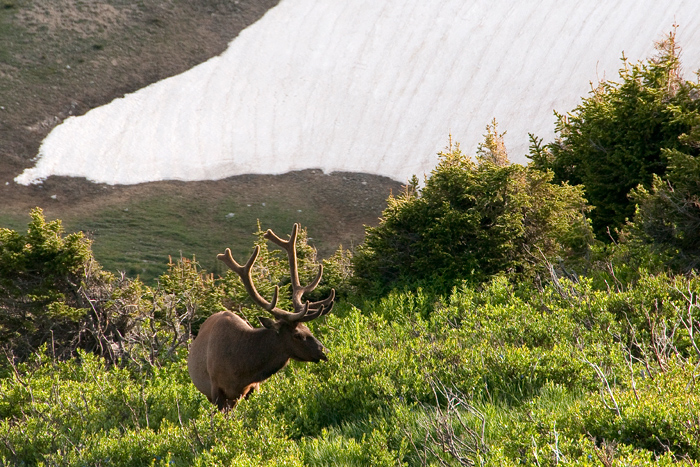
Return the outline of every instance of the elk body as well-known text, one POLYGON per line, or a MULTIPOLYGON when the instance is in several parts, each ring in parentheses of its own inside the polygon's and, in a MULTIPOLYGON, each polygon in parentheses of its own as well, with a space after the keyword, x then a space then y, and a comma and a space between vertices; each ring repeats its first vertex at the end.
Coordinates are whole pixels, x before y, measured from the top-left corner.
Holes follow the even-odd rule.
POLYGON ((302 296, 315 289, 321 279, 323 271, 322 265, 315 279, 308 285, 300 286, 295 245, 299 226, 295 223, 289 240, 285 241, 269 230, 264 234, 265 238, 282 247, 287 253, 290 266, 293 312, 289 312, 276 307, 280 287, 276 287, 272 300, 268 301, 259 294, 251 278, 251 270, 259 254, 259 245, 244 266, 240 266, 233 258, 229 249, 216 257, 240 276, 247 292, 255 303, 270 313, 275 319, 260 317, 262 328, 254 328, 244 320, 229 311, 223 311, 210 316, 201 326, 198 335, 192 343, 188 359, 188 370, 195 387, 222 410, 233 407, 243 397, 248 397, 261 383, 284 367, 290 359, 307 362, 316 362, 327 360, 323 346, 312 334, 304 323, 330 312, 334 302, 335 294, 334 289, 326 299, 316 302, 302 302, 302 296))

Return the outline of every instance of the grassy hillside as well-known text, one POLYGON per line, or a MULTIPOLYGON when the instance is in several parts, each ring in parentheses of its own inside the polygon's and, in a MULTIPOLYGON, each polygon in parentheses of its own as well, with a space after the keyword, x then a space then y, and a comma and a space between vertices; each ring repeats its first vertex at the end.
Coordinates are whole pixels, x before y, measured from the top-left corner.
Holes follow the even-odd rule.
MULTIPOLYGON (((81 184, 70 180, 50 180, 39 190, 47 201, 40 203, 49 219, 60 218, 68 231, 82 231, 94 241, 94 252, 97 259, 107 270, 127 272, 130 277, 139 276, 148 283, 164 271, 169 257, 194 257, 209 271, 220 272, 222 267, 214 257, 228 246, 241 257, 250 254, 252 237, 259 221, 264 229, 289 230, 294 222, 301 222, 315 233, 310 243, 315 246, 322 257, 328 257, 341 245, 348 249, 362 242, 364 235, 363 224, 376 224, 389 192, 401 189, 398 183, 382 177, 343 173, 326 175, 318 171, 308 170, 279 176, 242 176, 220 181, 187 183, 179 182, 152 183, 133 187, 87 186, 84 194, 68 191, 66 187, 81 184)), ((29 219, 29 206, 7 204, 0 211, 0 226, 24 232, 29 219)))
POLYGON ((262 390, 226 414, 220 414, 188 380, 184 346, 169 361, 150 366, 110 367, 94 355, 82 353, 71 361, 55 361, 50 347, 32 361, 8 369, 0 383, 0 458, 4 464, 45 465, 300 465, 337 466, 546 465, 693 465, 700 460, 700 401, 696 387, 698 355, 683 330, 699 326, 697 296, 684 293, 698 288, 697 280, 674 279, 663 276, 645 276, 638 285, 627 290, 596 291, 590 283, 561 281, 539 292, 496 280, 479 291, 464 286, 442 300, 419 293, 394 293, 382 300, 355 307, 345 303, 321 323, 311 323, 315 334, 330 350, 329 361, 317 365, 294 363, 262 385, 262 390))
MULTIPOLYGON (((617 256, 609 256, 582 277, 561 278, 559 269, 546 262, 549 275, 530 280, 502 273, 476 285, 462 281, 446 294, 395 290, 373 300, 354 295, 339 257, 325 263, 325 288, 334 285, 341 299, 332 314, 308 323, 312 331, 328 349, 328 361, 317 364, 292 362, 229 412, 222 413, 193 387, 187 371, 188 346, 202 321, 225 304, 250 320, 263 311, 252 309, 237 275, 213 278, 186 260, 174 262, 156 287, 100 272, 80 235, 60 235, 58 223, 45 222, 38 210, 26 235, 0 230, 1 339, 8 350, 0 368, 0 458, 2 465, 214 465, 423 466, 694 465, 700 461, 700 400, 696 385, 700 349, 697 336, 700 331, 699 279, 696 274, 678 275, 637 270, 630 276, 630 264, 615 265, 617 256)), ((269 297, 275 285, 285 286, 286 264, 264 247, 254 273, 261 292, 269 297)), ((306 277, 316 266, 303 239, 299 246, 300 269, 306 277)))

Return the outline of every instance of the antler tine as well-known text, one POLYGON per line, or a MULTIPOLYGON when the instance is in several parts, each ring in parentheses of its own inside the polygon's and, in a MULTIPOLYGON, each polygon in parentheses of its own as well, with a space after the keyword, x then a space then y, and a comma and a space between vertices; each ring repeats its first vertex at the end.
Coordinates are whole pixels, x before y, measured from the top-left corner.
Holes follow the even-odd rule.
POLYGON ((303 316, 296 321, 302 323, 310 321, 324 314, 324 307, 322 307, 311 313, 308 313, 303 316))
POLYGON ((285 240, 276 235, 271 229, 268 229, 263 236, 267 239, 280 246, 285 249, 287 249, 287 245, 291 243, 291 244, 295 244, 299 225, 297 222, 293 226, 291 235, 289 240, 285 240))
POLYGON ((331 289, 331 293, 326 299, 316 302, 309 304, 308 300, 306 304, 308 308, 314 310, 310 313, 305 314, 304 316, 299 319, 299 322, 307 322, 327 314, 332 310, 334 303, 335 293, 334 289, 331 289))
POLYGON ((287 253, 290 266, 290 276, 293 292, 294 293, 300 286, 297 265, 296 242, 299 226, 297 222, 293 226, 289 240, 284 240, 278 236, 269 228, 263 236, 284 249, 287 253))
POLYGON ((286 251, 289 263, 292 292, 292 303, 295 311, 291 313, 276 307, 278 297, 279 287, 276 287, 272 303, 268 303, 256 290, 251 277, 251 269, 259 253, 260 247, 256 246, 255 251, 244 267, 237 264, 232 257, 229 249, 218 257, 241 277, 246 290, 256 303, 279 319, 289 322, 306 322, 329 313, 334 303, 335 293, 332 289, 329 298, 313 303, 308 302, 302 303, 302 295, 316 289, 321 280, 323 272, 323 266, 319 264, 319 269, 315 278, 307 285, 302 287, 299 280, 298 269, 298 261, 296 251, 296 242, 300 225, 295 222, 289 240, 285 240, 276 235, 272 230, 268 229, 262 237, 276 244, 286 251))
POLYGON ((320 282, 322 278, 323 270, 323 265, 319 263, 319 268, 318 272, 316 276, 309 284, 304 287, 302 287, 303 293, 307 293, 314 290, 318 285, 320 282))
MULTIPOLYGON (((229 268, 235 272, 240 276, 245 273, 245 267, 238 264, 232 256, 231 250, 228 248, 226 248, 225 253, 217 255, 217 259, 225 263, 229 268)), ((253 253, 246 264, 247 267, 250 262, 251 268, 257 257, 259 254, 259 246, 256 246, 253 253)))
MULTIPOLYGON (((301 300, 303 294, 313 290, 306 287, 301 287, 298 272, 298 261, 296 251, 296 242, 300 225, 296 222, 293 226, 289 240, 284 240, 275 234, 272 230, 268 230, 263 236, 284 249, 287 253, 290 270, 290 278, 292 289, 292 302, 295 312, 286 318, 291 321, 296 321, 305 315, 304 309, 304 305, 301 300)), ((320 277, 316 278, 320 281, 320 277)))
POLYGON ((259 294, 252 280, 251 273, 252 267, 256 260, 260 251, 260 247, 256 246, 253 253, 244 266, 239 265, 232 256, 230 248, 226 248, 225 253, 217 255, 217 258, 223 262, 240 277, 243 284, 247 292, 256 304, 277 317, 279 313, 288 313, 276 307, 279 294, 279 286, 275 286, 275 291, 271 302, 269 302, 259 294))
POLYGON ((335 290, 331 288, 331 291, 328 297, 320 301, 310 303, 309 307, 312 309, 316 309, 322 306, 326 311, 322 315, 329 313, 334 303, 335 297, 335 290))

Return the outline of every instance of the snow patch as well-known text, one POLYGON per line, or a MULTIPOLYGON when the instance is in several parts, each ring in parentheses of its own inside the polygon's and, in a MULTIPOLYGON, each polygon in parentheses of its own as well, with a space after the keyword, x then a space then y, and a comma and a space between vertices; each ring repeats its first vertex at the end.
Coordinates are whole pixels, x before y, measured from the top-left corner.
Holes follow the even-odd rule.
POLYGON ((513 161, 524 163, 530 132, 551 141, 555 120, 552 111, 569 112, 600 78, 616 79, 622 53, 632 61, 643 60, 653 54, 653 41, 661 39, 678 22, 678 42, 684 47, 683 64, 690 71, 700 68, 700 3, 696 0, 622 0, 617 2, 544 0, 469 0, 283 0, 233 41, 224 53, 180 75, 166 79, 77 117, 68 118, 48 135, 40 147, 37 164, 14 179, 21 184, 38 183, 51 175, 74 176, 108 184, 132 184, 161 180, 214 180, 242 174, 279 174, 299 169, 320 168, 325 172, 344 171, 384 175, 400 181, 429 172, 437 162, 436 153, 446 146, 449 134, 472 154, 493 117, 497 119, 513 161))

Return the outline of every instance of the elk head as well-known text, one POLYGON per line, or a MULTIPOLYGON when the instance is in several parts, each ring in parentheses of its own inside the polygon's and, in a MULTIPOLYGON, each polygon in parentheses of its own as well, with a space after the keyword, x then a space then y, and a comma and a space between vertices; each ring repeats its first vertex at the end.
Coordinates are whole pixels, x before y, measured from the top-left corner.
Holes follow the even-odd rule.
POLYGON ((314 290, 320 282, 323 274, 323 266, 319 264, 319 270, 313 281, 305 286, 301 286, 298 274, 298 261, 296 251, 296 241, 299 225, 295 223, 289 240, 285 241, 269 230, 264 234, 264 238, 271 241, 284 249, 287 253, 290 266, 290 274, 292 293, 292 304, 295 312, 288 312, 277 307, 280 286, 276 286, 271 302, 269 302, 259 294, 252 280, 251 273, 252 268, 259 254, 260 247, 256 246, 254 252, 245 265, 241 266, 233 258, 229 248, 216 257, 239 275, 247 292, 254 302, 273 316, 277 320, 272 320, 268 318, 259 318, 260 322, 265 328, 273 330, 287 341, 291 352, 291 358, 302 361, 312 361, 316 362, 327 359, 323 351, 323 347, 306 326, 302 324, 329 313, 334 303, 335 293, 334 288, 326 299, 311 303, 307 301, 302 303, 302 296, 314 290))

